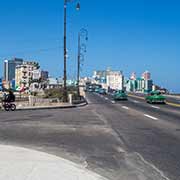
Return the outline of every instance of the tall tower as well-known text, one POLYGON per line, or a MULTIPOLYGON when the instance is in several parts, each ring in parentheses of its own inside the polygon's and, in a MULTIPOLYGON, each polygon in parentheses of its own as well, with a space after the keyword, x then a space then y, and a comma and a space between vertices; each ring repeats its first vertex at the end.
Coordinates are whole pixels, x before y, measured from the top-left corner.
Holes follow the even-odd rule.
POLYGON ((7 82, 9 82, 13 80, 14 78, 15 80, 15 72, 16 66, 21 65, 23 63, 23 59, 15 58, 12 60, 5 60, 4 63, 4 80, 7 82))
POLYGON ((145 71, 142 75, 142 79, 146 80, 150 80, 151 78, 151 73, 149 71, 145 71))

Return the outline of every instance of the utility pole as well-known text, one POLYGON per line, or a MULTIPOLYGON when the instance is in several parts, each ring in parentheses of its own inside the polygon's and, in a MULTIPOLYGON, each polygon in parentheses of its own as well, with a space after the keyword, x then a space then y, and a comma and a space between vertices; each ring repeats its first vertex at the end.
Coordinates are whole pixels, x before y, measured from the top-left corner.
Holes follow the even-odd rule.
POLYGON ((67 0, 64 0, 64 76, 63 80, 64 78, 64 82, 63 97, 63 102, 67 102, 68 101, 67 88, 67 83, 66 85, 67 79, 67 69, 66 71, 67 66, 66 68, 67 62, 67 52, 66 45, 67 47, 66 42, 66 27, 67 21, 66 23, 67 15, 67 0))
POLYGON ((81 40, 80 32, 78 34, 78 61, 77 66, 78 64, 77 71, 77 93, 79 98, 80 96, 79 82, 80 78, 80 62, 81 54, 80 55, 81 51, 80 38, 81 40))
POLYGON ((80 80, 80 75, 81 59, 83 58, 84 61, 84 53, 86 53, 86 44, 82 43, 81 45, 81 37, 85 38, 85 41, 89 40, 88 39, 88 31, 86 29, 82 28, 79 32, 78 35, 78 57, 77 62, 78 60, 77 65, 77 93, 80 98, 80 90, 79 86, 80 80))
MULTIPOLYGON (((70 0, 64 0, 64 76, 63 80, 64 80, 63 97, 63 102, 68 102, 68 98, 67 85, 67 45, 66 41, 67 37, 66 35, 67 31, 66 25, 67 27, 67 3, 73 2, 70 0)), ((77 3, 76 8, 77 11, 81 10, 80 9, 80 3, 77 3)))

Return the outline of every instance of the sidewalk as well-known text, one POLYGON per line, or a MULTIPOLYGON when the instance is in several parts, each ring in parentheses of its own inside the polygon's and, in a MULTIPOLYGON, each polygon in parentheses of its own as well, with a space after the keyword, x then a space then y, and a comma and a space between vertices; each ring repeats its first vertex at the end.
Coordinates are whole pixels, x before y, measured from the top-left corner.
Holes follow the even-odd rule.
POLYGON ((36 151, 28 149, 10 146, 6 146, 0 145, 0 180, 108 180, 88 170, 84 167, 69 161, 49 154, 36 151))

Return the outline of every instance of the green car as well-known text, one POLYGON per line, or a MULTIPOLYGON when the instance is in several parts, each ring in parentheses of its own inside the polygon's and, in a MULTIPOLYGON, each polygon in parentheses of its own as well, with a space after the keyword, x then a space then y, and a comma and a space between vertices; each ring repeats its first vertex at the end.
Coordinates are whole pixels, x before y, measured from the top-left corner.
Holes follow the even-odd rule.
POLYGON ((157 91, 153 91, 147 96, 146 97, 146 102, 149 103, 160 103, 165 104, 166 103, 166 99, 165 96, 162 95, 161 92, 157 91))
POLYGON ((106 90, 102 88, 99 89, 99 94, 106 95, 106 90))
POLYGON ((113 99, 116 100, 127 100, 128 98, 128 97, 125 91, 123 90, 119 90, 115 92, 113 96, 113 99))
POLYGON ((97 93, 99 93, 100 89, 101 88, 96 88, 95 91, 97 93))

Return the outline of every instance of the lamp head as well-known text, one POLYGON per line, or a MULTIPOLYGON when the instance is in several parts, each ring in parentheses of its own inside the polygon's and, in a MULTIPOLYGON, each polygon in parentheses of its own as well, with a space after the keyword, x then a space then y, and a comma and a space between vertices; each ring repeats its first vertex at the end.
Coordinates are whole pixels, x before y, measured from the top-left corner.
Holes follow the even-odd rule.
POLYGON ((76 6, 76 10, 79 11, 80 9, 80 3, 78 2, 76 6))

